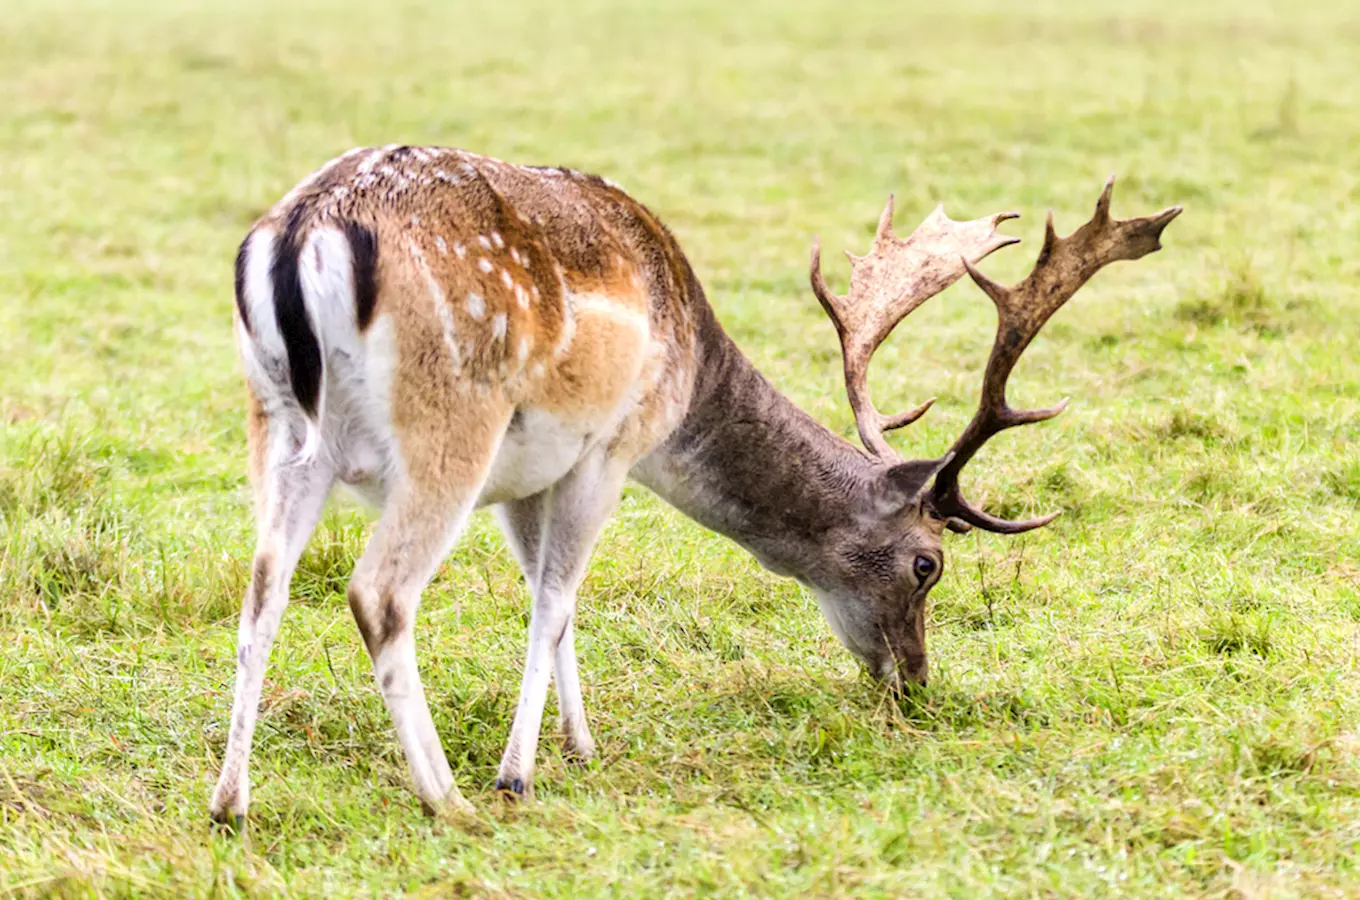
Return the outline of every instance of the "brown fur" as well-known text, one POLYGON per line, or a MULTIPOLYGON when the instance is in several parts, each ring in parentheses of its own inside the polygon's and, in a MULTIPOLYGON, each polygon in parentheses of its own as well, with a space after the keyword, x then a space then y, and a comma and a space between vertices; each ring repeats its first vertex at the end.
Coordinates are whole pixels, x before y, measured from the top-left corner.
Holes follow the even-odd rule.
MULTIPOLYGON (((601 178, 567 170, 518 166, 459 150, 395 147, 352 151, 319 170, 266 215, 256 226, 280 231, 288 218, 301 212, 308 229, 354 220, 377 234, 378 266, 375 317, 389 316, 395 324, 401 368, 394 382, 418 404, 457 404, 470 394, 510 408, 543 409, 569 421, 605 424, 605 417, 631 395, 634 409, 613 433, 611 451, 637 459, 668 433, 684 413, 694 374, 693 312, 688 307, 688 266, 669 234, 644 207, 601 178), (453 351, 445 343, 444 315, 455 340, 453 351)), ((457 422, 473 421, 467 410, 458 410, 457 422)), ((433 417, 452 422, 453 408, 433 417)), ((404 405, 398 397, 394 413, 401 418, 404 405)))

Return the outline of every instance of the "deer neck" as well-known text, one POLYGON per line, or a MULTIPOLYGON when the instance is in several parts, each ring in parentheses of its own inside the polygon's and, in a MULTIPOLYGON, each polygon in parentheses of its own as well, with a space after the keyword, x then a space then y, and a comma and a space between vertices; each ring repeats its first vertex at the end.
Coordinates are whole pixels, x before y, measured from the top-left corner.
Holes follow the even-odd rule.
POLYGON ((751 552, 764 567, 817 587, 826 571, 827 534, 851 519, 864 501, 876 465, 866 454, 828 430, 774 389, 720 327, 707 304, 703 304, 699 325, 699 357, 693 398, 685 419, 661 446, 638 464, 633 475, 682 513, 709 529, 725 535, 751 552))

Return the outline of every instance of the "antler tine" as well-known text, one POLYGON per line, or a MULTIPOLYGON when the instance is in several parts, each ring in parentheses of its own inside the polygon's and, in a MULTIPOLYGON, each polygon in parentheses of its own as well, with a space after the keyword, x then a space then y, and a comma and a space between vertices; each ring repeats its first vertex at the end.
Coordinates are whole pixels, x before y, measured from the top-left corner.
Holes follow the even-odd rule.
POLYGON ((890 194, 877 226, 875 236, 875 246, 887 240, 895 239, 892 223, 894 212, 895 194, 890 194))
POLYGON ((1046 409, 1011 410, 1005 396, 1008 377, 1026 348, 1043 326, 1099 269, 1118 260, 1134 260, 1161 249, 1160 234, 1182 210, 1178 205, 1151 216, 1125 220, 1113 220, 1109 213, 1114 180, 1111 175, 1090 220, 1066 238, 1057 238, 1050 211, 1043 246, 1030 276, 1010 288, 994 282, 964 259, 965 268, 978 286, 994 301, 998 312, 997 332, 984 376, 979 409, 952 448, 953 456, 935 478, 930 501, 938 515, 998 533, 1018 533, 1040 527, 1056 518, 1057 513, 1026 521, 1009 521, 991 516, 968 502, 961 494, 957 476, 989 438, 1007 428, 1044 421, 1062 413, 1068 400, 1046 409))
POLYGON ((842 299, 831 292, 825 281, 822 271, 820 257, 821 249, 819 236, 814 236, 811 250, 810 269, 810 279, 814 294, 840 334, 844 333, 844 327, 839 310, 842 299))
POLYGON ((883 433, 912 423, 934 403, 934 397, 906 412, 885 416, 874 407, 867 386, 867 369, 873 354, 900 321, 926 301, 962 277, 970 263, 1020 239, 996 233, 996 225, 1017 215, 1009 212, 966 222, 952 221, 939 206, 906 240, 896 237, 892 228, 894 202, 891 194, 877 226, 874 241, 867 256, 857 257, 847 253, 852 267, 850 292, 842 297, 829 290, 821 269, 819 238, 814 238, 810 262, 810 281, 815 295, 834 324, 841 343, 847 392, 862 443, 873 455, 886 460, 898 459, 883 433))

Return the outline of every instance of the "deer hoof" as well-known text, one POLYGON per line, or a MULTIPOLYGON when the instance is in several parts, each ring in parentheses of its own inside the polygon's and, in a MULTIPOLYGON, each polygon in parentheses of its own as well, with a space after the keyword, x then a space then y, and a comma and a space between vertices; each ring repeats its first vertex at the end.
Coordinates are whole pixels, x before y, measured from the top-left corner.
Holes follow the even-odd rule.
POLYGON ((523 780, 519 778, 507 779, 503 777, 498 777, 495 783, 495 790, 499 792, 507 798, 516 800, 521 799, 526 795, 527 787, 523 780))
POLYGON ((213 830, 218 833, 234 836, 240 836, 244 834, 246 825, 246 818, 244 814, 232 814, 224 809, 220 812, 212 812, 210 816, 213 826, 213 830))
POLYGON ((594 741, 588 737, 584 740, 569 738, 564 743, 563 751, 565 759, 570 763, 576 765, 584 765, 595 757, 596 749, 594 741))

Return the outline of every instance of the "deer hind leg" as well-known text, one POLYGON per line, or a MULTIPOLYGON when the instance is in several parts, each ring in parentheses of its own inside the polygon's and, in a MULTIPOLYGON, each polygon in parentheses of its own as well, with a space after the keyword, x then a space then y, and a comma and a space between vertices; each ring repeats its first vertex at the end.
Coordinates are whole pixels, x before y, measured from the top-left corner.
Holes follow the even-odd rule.
POLYGON ((571 638, 576 606, 576 593, 602 526, 619 498, 627 468, 609 459, 602 447, 584 458, 569 474, 547 491, 545 526, 539 541, 538 582, 534 595, 526 660, 517 710, 495 787, 521 796, 531 791, 535 756, 549 681, 552 677, 554 659, 566 662, 558 676, 564 715, 570 723, 578 723, 586 750, 593 744, 585 727, 571 638))
MULTIPOLYGON (((554 653, 553 675, 559 696, 559 728, 568 754, 582 761, 592 759, 596 747, 589 730, 584 708, 574 644, 574 615, 572 614, 554 653)), ((521 567, 532 596, 537 598, 539 591, 542 538, 546 530, 549 505, 549 492, 545 491, 533 496, 499 505, 496 509, 497 518, 511 548, 521 567)))
POLYGON ((465 812, 473 809, 458 790, 432 718, 417 667, 414 628, 421 593, 462 530, 482 488, 510 414, 498 411, 491 415, 468 415, 458 446, 440 445, 445 436, 426 442, 407 440, 401 449, 406 472, 393 489, 369 544, 357 565, 348 590, 349 604, 372 660, 375 675, 405 755, 416 793, 429 814, 448 808, 465 812))
POLYGON ((248 437, 258 524, 257 548, 254 555, 251 580, 244 599, 239 626, 234 699, 222 769, 210 803, 210 815, 216 822, 242 827, 249 800, 248 763, 268 657, 283 614, 294 569, 319 518, 334 479, 333 469, 322 460, 297 460, 302 441, 301 427, 295 429, 280 417, 266 419, 257 402, 253 400, 248 437))

